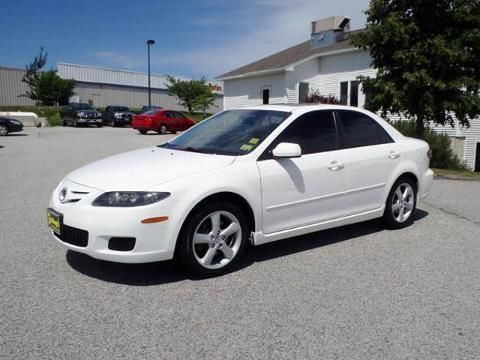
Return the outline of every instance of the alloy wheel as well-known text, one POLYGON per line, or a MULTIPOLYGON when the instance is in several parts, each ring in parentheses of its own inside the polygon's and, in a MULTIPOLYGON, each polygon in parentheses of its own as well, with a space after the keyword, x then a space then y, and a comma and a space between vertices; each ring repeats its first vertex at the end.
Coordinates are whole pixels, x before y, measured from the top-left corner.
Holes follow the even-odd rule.
POLYGON ((409 219, 412 214, 414 208, 415 202, 415 193, 411 185, 407 183, 401 183, 397 188, 394 193, 392 200, 391 208, 393 217, 400 223, 403 223, 409 219))
POLYGON ((213 212, 208 215, 200 222, 195 231, 191 240, 192 242, 193 253, 196 260, 202 267, 212 270, 217 269, 221 269, 232 261, 238 253, 242 243, 242 229, 239 220, 230 212, 222 210, 213 212))

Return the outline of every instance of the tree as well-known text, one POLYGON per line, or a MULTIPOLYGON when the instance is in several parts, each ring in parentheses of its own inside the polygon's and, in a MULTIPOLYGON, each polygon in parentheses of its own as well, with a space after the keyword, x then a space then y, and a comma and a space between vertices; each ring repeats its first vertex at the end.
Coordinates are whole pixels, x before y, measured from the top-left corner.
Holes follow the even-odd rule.
POLYGON ((178 97, 181 105, 186 107, 190 113, 196 110, 201 110, 205 112, 207 108, 213 104, 214 100, 214 96, 209 85, 207 83, 205 78, 201 78, 200 80, 181 80, 177 79, 172 76, 167 76, 168 83, 167 88, 168 92, 178 97))
POLYGON ((38 99, 42 105, 64 105, 68 103, 70 97, 74 94, 73 90, 75 86, 75 81, 71 80, 63 79, 58 76, 55 70, 50 70, 42 73, 39 79, 37 89, 37 93, 38 99))
POLYGON ((47 61, 47 53, 44 53, 44 48, 41 46, 39 55, 35 57, 31 63, 26 65, 26 73, 22 79, 22 82, 26 83, 29 88, 24 95, 28 97, 38 103, 38 83, 40 79, 41 74, 41 70, 45 65, 47 61))
POLYGON ((480 4, 478 0, 372 0, 367 11, 367 28, 363 31, 350 36, 351 43, 370 52, 373 66, 378 71, 375 78, 365 77, 359 78, 367 97, 366 107, 373 111, 379 111, 385 116, 388 112, 400 114, 416 121, 416 136, 421 138, 426 122, 432 121, 438 124, 454 126, 455 116, 462 125, 469 126, 469 121, 480 114, 480 4))

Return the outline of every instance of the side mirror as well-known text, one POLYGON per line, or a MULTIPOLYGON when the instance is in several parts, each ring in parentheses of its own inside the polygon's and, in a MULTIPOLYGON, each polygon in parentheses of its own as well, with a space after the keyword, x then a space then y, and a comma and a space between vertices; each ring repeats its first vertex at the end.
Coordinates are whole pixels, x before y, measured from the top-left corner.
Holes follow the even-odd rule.
POLYGON ((302 154, 301 149, 299 145, 294 143, 288 143, 284 142, 279 144, 273 149, 272 153, 274 157, 279 158, 290 158, 301 157, 302 154))

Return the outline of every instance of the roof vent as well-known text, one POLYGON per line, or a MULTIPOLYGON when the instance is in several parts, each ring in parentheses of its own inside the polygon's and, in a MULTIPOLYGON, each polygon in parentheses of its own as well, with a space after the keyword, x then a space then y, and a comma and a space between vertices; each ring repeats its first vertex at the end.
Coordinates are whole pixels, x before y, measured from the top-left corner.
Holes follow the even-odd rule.
POLYGON ((345 39, 345 33, 350 30, 350 18, 343 16, 335 16, 312 22, 311 43, 311 47, 312 49, 325 47, 330 46, 345 39))

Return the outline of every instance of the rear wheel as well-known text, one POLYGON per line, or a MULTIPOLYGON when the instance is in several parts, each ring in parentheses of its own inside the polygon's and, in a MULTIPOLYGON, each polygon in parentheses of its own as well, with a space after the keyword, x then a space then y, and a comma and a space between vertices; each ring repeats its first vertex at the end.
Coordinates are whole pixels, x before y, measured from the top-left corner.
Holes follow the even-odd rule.
POLYGON ((401 177, 395 182, 387 199, 386 205, 383 218, 386 224, 389 228, 396 229, 403 228, 411 223, 416 207, 417 190, 414 181, 407 177, 401 177))
POLYGON ((225 202, 208 204, 197 210, 189 219, 185 229, 179 238, 178 253, 181 264, 186 271, 195 275, 204 277, 221 275, 235 268, 242 256, 248 242, 249 230, 246 216, 240 208, 234 204, 225 202))
POLYGON ((163 135, 167 133, 168 130, 166 125, 164 124, 163 123, 160 127, 158 132, 163 135))
POLYGON ((3 124, 0 124, 0 136, 5 136, 7 135, 9 131, 7 126, 3 124))
POLYGON ((147 133, 147 131, 145 130, 139 130, 139 132, 143 135, 147 133))
POLYGON ((77 119, 74 119, 73 122, 73 127, 78 127, 79 123, 78 125, 77 119))

